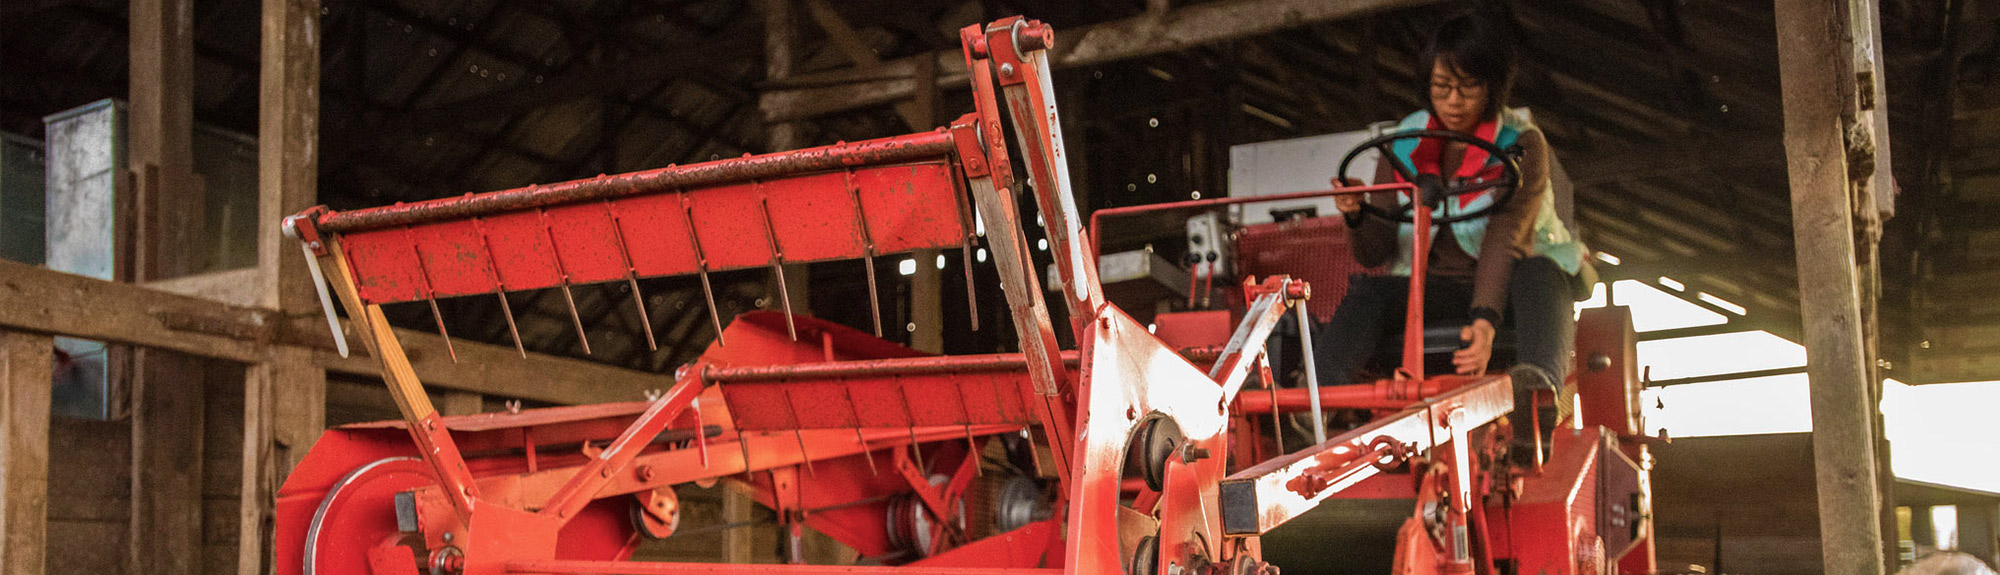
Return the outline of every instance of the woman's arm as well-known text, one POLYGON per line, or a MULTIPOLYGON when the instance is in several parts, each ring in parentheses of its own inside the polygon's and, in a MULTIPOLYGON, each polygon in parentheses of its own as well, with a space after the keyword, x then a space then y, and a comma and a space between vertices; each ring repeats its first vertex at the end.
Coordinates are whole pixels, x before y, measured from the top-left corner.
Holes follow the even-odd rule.
MULTIPOLYGON (((1377 267, 1389 261, 1397 252, 1397 224, 1377 217, 1371 217, 1358 212, 1346 216, 1345 220, 1349 227, 1352 252, 1357 262, 1365 267, 1377 267)), ((1363 199, 1376 207, 1393 212, 1397 207, 1397 194, 1393 192, 1367 194, 1363 199)), ((1373 183, 1382 184, 1396 181, 1394 173, 1386 161, 1378 161, 1373 183)))
POLYGON ((1496 314, 1505 307, 1508 287, 1514 265, 1532 250, 1534 226, 1548 191, 1550 153, 1544 135, 1538 129, 1525 132, 1517 140, 1524 153, 1519 163, 1521 179, 1516 191, 1508 201, 1489 216, 1475 271, 1473 309, 1485 308, 1496 314))

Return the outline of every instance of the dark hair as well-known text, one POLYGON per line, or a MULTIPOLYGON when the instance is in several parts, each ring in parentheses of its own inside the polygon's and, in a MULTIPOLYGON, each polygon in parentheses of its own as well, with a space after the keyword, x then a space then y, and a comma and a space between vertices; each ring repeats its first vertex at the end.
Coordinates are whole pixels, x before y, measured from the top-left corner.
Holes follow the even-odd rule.
POLYGON ((1420 84, 1419 93, 1425 95, 1426 109, 1430 109, 1429 97, 1431 72, 1436 63, 1442 61, 1464 77, 1484 83, 1488 88, 1487 107, 1482 116, 1483 120, 1493 118, 1506 106, 1515 73, 1515 48, 1510 34, 1488 18, 1472 14, 1465 14, 1449 18, 1435 30, 1424 50, 1417 78, 1420 84))

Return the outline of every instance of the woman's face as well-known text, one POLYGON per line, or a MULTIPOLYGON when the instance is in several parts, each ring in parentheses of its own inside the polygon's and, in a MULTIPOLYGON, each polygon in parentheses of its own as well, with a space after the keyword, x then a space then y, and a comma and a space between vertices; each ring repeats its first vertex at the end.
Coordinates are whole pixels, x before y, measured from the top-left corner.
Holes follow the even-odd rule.
POLYGON ((1482 119, 1488 100, 1488 87, 1483 82, 1462 75, 1441 57, 1435 62, 1431 73, 1429 96, 1431 105, 1439 121, 1446 129, 1469 133, 1473 132, 1482 119))

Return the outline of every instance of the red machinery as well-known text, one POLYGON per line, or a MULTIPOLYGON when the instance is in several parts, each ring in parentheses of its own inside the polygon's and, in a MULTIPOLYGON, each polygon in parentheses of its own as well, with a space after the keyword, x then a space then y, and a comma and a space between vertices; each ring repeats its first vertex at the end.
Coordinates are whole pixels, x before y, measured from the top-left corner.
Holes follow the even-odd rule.
MULTIPOLYGON (((1260 559, 1258 536, 1334 496, 1413 497, 1419 502, 1400 539, 1397 571, 1596 573, 1651 571, 1640 447, 1630 326, 1586 316, 1581 425, 1558 430, 1551 461, 1535 470, 1501 465, 1513 392, 1505 376, 1413 378, 1317 390, 1278 389, 1259 362, 1265 338, 1287 309, 1311 295, 1306 284, 1279 276, 1245 284, 1242 320, 1219 347, 1171 349, 1101 296, 1089 241, 1071 196, 1046 59, 1052 33, 1038 22, 1013 18, 961 30, 977 111, 933 132, 364 210, 307 210, 284 223, 347 311, 402 410, 402 421, 340 427, 327 432, 283 485, 278 500, 276 561, 281 574, 547 573, 1053 573, 1234 574, 1276 571, 1260 559), (976 356, 927 356, 840 325, 760 311, 736 318, 698 361, 680 368, 652 401, 443 418, 432 407, 379 308, 384 304, 477 297, 595 282, 628 282, 644 315, 637 278, 709 272, 886 255, 920 249, 972 248, 974 204, 984 221, 1022 352, 976 356), (860 551, 867 566, 761 565, 625 562, 641 539, 667 537, 678 527, 677 485, 720 480, 745 482, 796 537, 808 525, 860 551), (1062 281, 1061 302, 1044 302, 1022 229, 995 83, 1005 102, 1062 281), (1257 422, 1267 414, 1315 409, 1372 409, 1374 421, 1289 454, 1257 422), (1010 502, 996 518, 969 519, 968 494, 987 481, 1010 502), (1059 349, 1047 305, 1065 306, 1078 349, 1059 349), (1026 474, 996 473, 980 464, 994 452, 1015 454, 1026 474)), ((1402 185, 1321 192, 1409 189, 1402 185)))

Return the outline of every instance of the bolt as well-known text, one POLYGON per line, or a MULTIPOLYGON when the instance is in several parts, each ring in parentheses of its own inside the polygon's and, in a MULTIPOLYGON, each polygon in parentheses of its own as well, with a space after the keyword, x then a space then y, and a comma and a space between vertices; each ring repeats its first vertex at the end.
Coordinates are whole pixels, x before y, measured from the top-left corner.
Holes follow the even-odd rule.
POLYGON ((1003 63, 1000 67, 1000 72, 1003 77, 1012 77, 1015 73, 1015 67, 1010 63, 1003 63))
POLYGON ((1183 449, 1182 456, 1183 462, 1190 464, 1207 458, 1212 454, 1209 450, 1189 444, 1183 449))
POLYGON ((1136 407, 1128 406, 1126 413, 1127 420, 1136 419, 1137 414, 1136 407))
POLYGON ((444 542, 449 543, 454 541, 454 534, 451 532, 445 532, 442 537, 444 542))
POLYGON ((655 480, 658 474, 654 466, 650 465, 641 465, 638 470, 638 476, 642 481, 649 482, 655 480))

